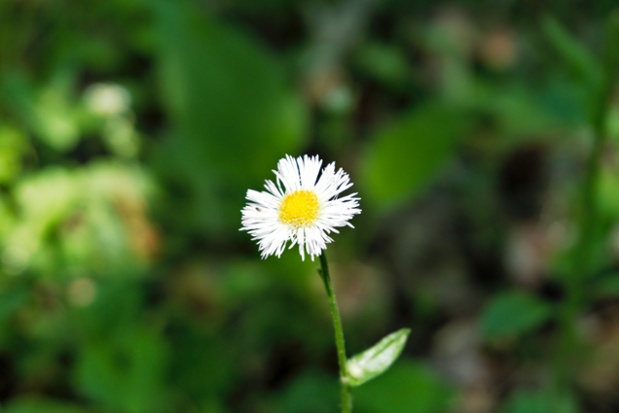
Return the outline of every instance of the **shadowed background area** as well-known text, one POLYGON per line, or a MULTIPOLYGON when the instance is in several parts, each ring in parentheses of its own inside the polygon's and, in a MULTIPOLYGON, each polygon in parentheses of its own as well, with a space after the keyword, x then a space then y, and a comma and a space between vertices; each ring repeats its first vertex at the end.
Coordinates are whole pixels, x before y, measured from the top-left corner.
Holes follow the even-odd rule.
POLYGON ((349 172, 364 212, 327 248, 350 354, 360 352, 388 333, 404 326, 413 330, 402 355, 389 372, 354 390, 355 413, 608 413, 619 411, 619 160, 619 98, 605 66, 605 50, 619 47, 605 31, 614 1, 443 1, 127 0, 0 0, 0 410, 5 413, 326 413, 338 411, 337 360, 327 304, 315 262, 301 261, 296 249, 263 261, 247 233, 238 231, 247 188, 260 189, 283 155, 317 154, 349 172), (606 137, 594 166, 587 164, 593 141, 602 132, 606 137), (596 124, 596 113, 609 113, 596 124))

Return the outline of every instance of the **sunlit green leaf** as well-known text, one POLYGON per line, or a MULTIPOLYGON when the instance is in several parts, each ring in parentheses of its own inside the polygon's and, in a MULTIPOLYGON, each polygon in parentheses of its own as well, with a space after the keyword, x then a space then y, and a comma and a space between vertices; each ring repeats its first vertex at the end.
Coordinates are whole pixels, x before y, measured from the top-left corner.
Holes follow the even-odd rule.
POLYGON ((14 201, 20 212, 20 219, 13 225, 5 238, 0 240, 0 246, 4 246, 4 257, 11 272, 17 273, 28 268, 45 268, 46 273, 53 274, 52 268, 57 267, 60 273, 68 275, 67 264, 73 272, 103 271, 109 273, 125 273, 129 270, 142 267, 152 248, 142 242, 150 230, 146 215, 145 200, 150 187, 150 181, 140 168, 125 166, 119 163, 100 162, 78 169, 55 167, 46 168, 18 182, 14 189, 14 201), (134 223, 138 221, 145 225, 135 226, 127 220, 130 216, 134 223), (56 232, 62 235, 58 240, 50 239, 56 232))
POLYGON ((352 357, 347 361, 347 373, 348 381, 351 386, 358 386, 376 377, 386 371, 397 358, 400 354, 410 333, 410 329, 403 328, 385 337, 372 347, 359 354, 352 357))
POLYGON ((74 147, 80 139, 80 128, 76 102, 72 100, 72 90, 75 79, 75 73, 67 67, 60 67, 44 86, 37 89, 31 80, 23 73, 18 73, 7 77, 3 85, 4 93, 9 97, 7 100, 15 114, 34 134, 37 138, 50 147, 60 151, 66 151, 74 147))
POLYGON ((0 183, 5 183, 10 181, 17 176, 21 169, 21 158, 27 145, 27 138, 20 130, 3 125, 0 129, 0 183))

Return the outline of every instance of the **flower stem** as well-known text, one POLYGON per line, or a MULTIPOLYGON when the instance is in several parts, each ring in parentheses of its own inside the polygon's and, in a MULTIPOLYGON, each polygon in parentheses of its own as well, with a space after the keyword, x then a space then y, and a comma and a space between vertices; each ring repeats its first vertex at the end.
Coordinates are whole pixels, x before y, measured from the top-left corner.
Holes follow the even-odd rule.
POLYGON ((324 250, 320 256, 321 268, 319 273, 323 281, 328 298, 329 304, 335 335, 335 342, 337 350, 338 361, 340 372, 341 394, 341 413, 352 413, 352 402, 350 388, 346 381, 348 381, 346 367, 346 353, 343 329, 335 295, 330 278, 328 264, 324 250))

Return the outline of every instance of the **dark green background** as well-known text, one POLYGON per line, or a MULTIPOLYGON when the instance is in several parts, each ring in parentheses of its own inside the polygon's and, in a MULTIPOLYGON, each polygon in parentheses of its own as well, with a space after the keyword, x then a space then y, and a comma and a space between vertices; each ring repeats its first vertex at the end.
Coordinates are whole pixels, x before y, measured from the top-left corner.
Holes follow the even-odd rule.
POLYGON ((579 190, 592 137, 591 116, 603 74, 604 29, 613 1, 359 1, 0 0, 0 409, 4 413, 113 413, 336 412, 338 400, 337 363, 326 299, 314 264, 293 251, 262 261, 248 233, 238 231, 246 189, 260 189, 283 155, 317 154, 349 172, 364 210, 328 249, 350 354, 359 352, 398 327, 413 330, 401 358, 389 372, 354 391, 355 413, 615 412, 619 407, 619 284, 617 280, 619 189, 619 102, 614 94, 595 201, 599 212, 592 245, 591 266, 574 321, 583 345, 572 355, 577 374, 567 373, 568 391, 553 392, 557 369, 554 359, 564 337, 557 326, 573 264, 572 249, 579 236, 579 190))

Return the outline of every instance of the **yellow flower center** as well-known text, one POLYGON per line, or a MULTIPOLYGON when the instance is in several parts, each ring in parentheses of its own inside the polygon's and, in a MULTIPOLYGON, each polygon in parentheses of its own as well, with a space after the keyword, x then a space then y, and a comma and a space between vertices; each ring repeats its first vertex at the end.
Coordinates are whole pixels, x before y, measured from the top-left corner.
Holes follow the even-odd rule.
POLYGON ((298 227, 309 225, 313 223, 317 217, 319 210, 319 202, 315 192, 308 190, 298 190, 286 195, 282 201, 279 212, 280 219, 283 223, 298 227))

